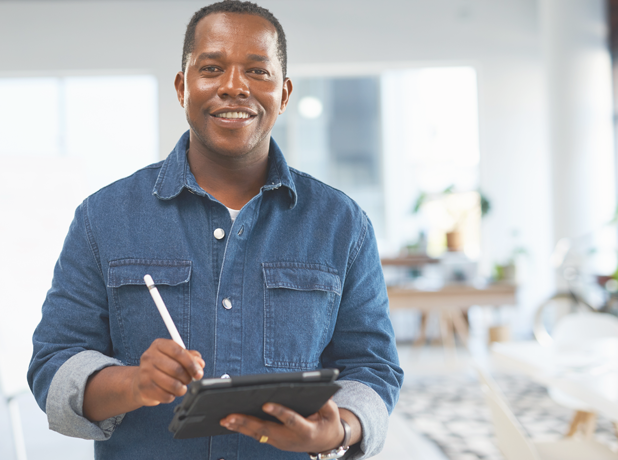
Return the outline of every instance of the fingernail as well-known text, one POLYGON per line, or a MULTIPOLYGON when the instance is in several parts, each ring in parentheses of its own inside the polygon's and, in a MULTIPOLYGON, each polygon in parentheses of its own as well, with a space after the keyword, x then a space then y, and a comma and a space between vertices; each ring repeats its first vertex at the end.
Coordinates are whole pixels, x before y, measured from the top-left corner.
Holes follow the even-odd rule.
POLYGON ((202 378, 204 374, 202 369, 198 369, 196 373, 197 377, 197 379, 201 379, 202 378))
POLYGON ((266 412, 271 412, 274 408, 273 404, 267 403, 263 406, 263 410, 266 412))

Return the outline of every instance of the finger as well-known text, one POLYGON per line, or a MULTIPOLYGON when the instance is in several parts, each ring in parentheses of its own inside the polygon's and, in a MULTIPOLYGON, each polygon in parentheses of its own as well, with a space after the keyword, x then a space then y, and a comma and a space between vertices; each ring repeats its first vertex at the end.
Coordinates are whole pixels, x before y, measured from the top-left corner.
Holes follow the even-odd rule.
POLYGON ((188 350, 186 351, 195 357, 200 359, 202 358, 201 353, 198 352, 200 351, 194 350, 188 350))
POLYGON ((229 430, 237 432, 251 437, 259 441, 265 436, 268 437, 267 443, 272 444, 271 437, 277 437, 273 433, 273 429, 272 424, 279 428, 282 426, 273 423, 264 421, 254 417, 238 414, 231 414, 220 421, 220 424, 229 430))
POLYGON ((267 403, 262 407, 263 411, 275 417, 282 422, 284 426, 296 432, 308 431, 312 428, 305 418, 301 416, 297 413, 281 405, 273 403, 267 403))
POLYGON ((159 401, 166 402, 171 402, 177 397, 183 396, 186 394, 187 388, 185 384, 178 380, 162 372, 159 372, 151 377, 152 386, 151 387, 154 391, 158 391, 164 397, 159 401))
MULTIPOLYGON (((161 403, 171 403, 177 396, 169 392, 167 388, 170 385, 160 381, 159 376, 156 376, 160 384, 151 378, 143 378, 137 385, 136 391, 139 399, 144 405, 151 406, 157 405, 161 403)), ((164 379, 169 377, 163 376, 164 379)))
POLYGON ((192 380, 192 377, 182 365, 176 361, 166 356, 158 360, 153 363, 154 367, 161 372, 181 382, 185 385, 189 384, 192 380))
POLYGON ((310 415, 305 418, 311 422, 319 422, 320 420, 327 419, 333 416, 335 412, 338 412, 338 406, 334 402, 331 397, 317 412, 310 415), (331 401, 335 406, 329 404, 331 401))
POLYGON ((161 353, 162 353, 181 364, 186 370, 189 375, 193 378, 199 379, 203 377, 203 371, 194 358, 190 353, 172 340, 168 339, 156 339, 153 343, 161 353))
POLYGON ((339 409, 336 403, 330 398, 320 409, 317 414, 318 414, 323 418, 330 420, 334 418, 339 418, 339 409))
POLYGON ((202 358, 201 354, 198 351, 194 350, 187 350, 194 358, 194 359, 202 369, 205 367, 205 362, 202 358))

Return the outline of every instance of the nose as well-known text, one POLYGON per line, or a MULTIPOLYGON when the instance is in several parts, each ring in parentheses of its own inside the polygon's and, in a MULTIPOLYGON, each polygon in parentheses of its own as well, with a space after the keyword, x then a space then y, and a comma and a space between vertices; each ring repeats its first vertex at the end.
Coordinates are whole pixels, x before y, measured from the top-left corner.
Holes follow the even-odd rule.
POLYGON ((218 95, 223 98, 228 97, 232 98, 243 97, 249 97, 249 83, 242 70, 236 67, 231 67, 222 75, 222 79, 218 91, 218 95))

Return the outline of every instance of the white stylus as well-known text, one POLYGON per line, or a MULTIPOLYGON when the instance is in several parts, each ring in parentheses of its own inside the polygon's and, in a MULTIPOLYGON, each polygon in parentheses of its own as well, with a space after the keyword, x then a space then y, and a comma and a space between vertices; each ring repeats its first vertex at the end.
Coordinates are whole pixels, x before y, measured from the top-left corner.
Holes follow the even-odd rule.
POLYGON ((155 303, 164 322, 173 340, 184 349, 187 349, 177 329, 161 296, 156 287, 152 278, 149 274, 145 274, 144 280, 155 303))

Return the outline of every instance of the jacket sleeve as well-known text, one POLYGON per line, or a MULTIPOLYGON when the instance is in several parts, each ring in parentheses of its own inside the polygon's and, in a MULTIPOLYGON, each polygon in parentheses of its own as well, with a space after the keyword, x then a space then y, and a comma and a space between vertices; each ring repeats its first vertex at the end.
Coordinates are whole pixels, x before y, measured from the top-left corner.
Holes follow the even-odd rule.
POLYGON ((351 253, 345 280, 333 338, 323 353, 322 366, 339 368, 342 387, 333 400, 341 407, 350 410, 359 418, 364 433, 359 451, 351 453, 347 458, 361 459, 375 455, 382 449, 386 435, 389 415, 397 402, 403 379, 403 372, 399 365, 393 329, 389 315, 387 294, 373 229, 369 220, 363 212, 363 223, 359 238, 351 253))
POLYGON ((98 423, 92 423, 83 417, 82 409, 85 386, 90 375, 106 366, 123 364, 112 357, 112 346, 110 337, 107 293, 97 247, 94 243, 87 217, 87 199, 77 209, 55 269, 51 288, 48 292, 42 308, 42 318, 33 335, 33 353, 28 372, 28 382, 40 408, 47 413, 50 428, 67 435, 91 439, 107 439, 123 417, 118 417, 98 423))

